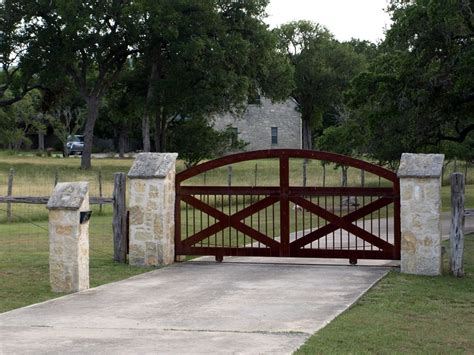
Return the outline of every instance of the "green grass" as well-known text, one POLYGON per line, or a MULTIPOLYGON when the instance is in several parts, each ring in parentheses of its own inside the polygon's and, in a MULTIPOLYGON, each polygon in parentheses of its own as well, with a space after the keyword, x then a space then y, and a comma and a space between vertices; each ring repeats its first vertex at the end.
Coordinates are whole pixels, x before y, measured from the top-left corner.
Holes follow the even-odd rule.
MULTIPOLYGON (((61 296, 61 294, 50 292, 48 264, 48 242, 47 221, 42 222, 26 223, 0 224, 0 313, 13 309, 61 296)), ((113 262, 113 252, 110 216, 97 216, 91 221, 90 230, 90 283, 92 287, 120 280, 151 270, 150 268, 139 268, 113 262)))
MULTIPOLYGON (((43 230, 47 224, 47 211, 43 205, 12 204, 13 223, 7 223, 5 203, 0 205, 0 312, 57 296, 49 292, 47 250, 47 232, 43 230)), ((100 171, 103 179, 103 196, 111 197, 113 188, 113 173, 118 172, 129 172, 133 159, 93 159, 93 169, 89 171, 80 170, 80 158, 38 157, 33 153, 18 155, 0 150, 0 196, 6 195, 9 169, 14 168, 15 172, 13 194, 17 196, 48 196, 52 191, 56 173, 61 181, 90 181, 90 196, 99 196, 98 177, 100 171)), ((94 286, 124 278, 144 271, 113 263, 111 259, 113 248, 111 241, 111 206, 105 206, 101 215, 98 206, 92 206, 94 212, 91 222, 91 284, 94 286)), ((279 186, 278 163, 277 159, 263 159, 261 160, 232 164, 232 186, 252 186, 256 183, 260 186, 279 186)), ((226 186, 228 182, 228 167, 222 167, 190 179, 185 184, 226 186)), ((208 242, 227 245, 247 245, 251 240, 232 231, 225 230, 223 239, 221 233, 203 242, 204 246, 208 242)), ((256 214, 244 222, 263 232, 275 228, 274 236, 279 237, 279 218, 276 218, 274 228, 273 222, 264 222, 265 212, 261 211, 259 218, 256 214)), ((307 166, 307 186, 323 186, 323 166, 318 162, 310 162, 307 166)), ((317 220, 306 211, 304 227, 301 213, 297 218, 291 210, 291 231, 317 226, 317 220)), ((290 163, 290 179, 293 186, 301 186, 303 178, 302 159, 292 159, 290 163)), ((340 186, 341 171, 333 165, 326 166, 325 182, 326 186, 340 186)), ((366 186, 386 186, 388 182, 368 173, 364 176, 366 186)), ((348 180, 350 186, 360 186, 360 172, 356 169, 349 169, 348 180)), ((467 185, 466 203, 468 208, 474 208, 474 185, 467 185)), ((449 210, 449 186, 444 186, 442 191, 443 201, 443 210, 449 210)), ((189 213, 188 222, 194 217, 198 229, 207 225, 207 218, 201 226, 200 215, 193 216, 189 213)), ((270 221, 272 214, 279 215, 279 204, 267 209, 267 216, 270 221)), ((224 196, 224 212, 228 214, 227 196, 224 196)), ((177 171, 184 170, 184 164, 178 160, 177 171)), ((380 215, 392 213, 390 209, 380 215)), ((470 176, 474 176, 474 171, 469 170, 470 176)), ((336 213, 339 204, 336 200, 336 213)), ((321 219, 321 226, 326 223, 321 219)), ((235 206, 230 211, 235 212, 235 206)))
MULTIPOLYGON (((393 271, 349 309, 320 331, 311 337, 295 354, 389 354, 398 353, 431 354, 474 353, 474 235, 468 235, 465 242, 465 278, 458 279, 446 274, 440 277, 428 277, 405 275, 393 271)), ((446 261, 449 250, 445 257, 446 261)))

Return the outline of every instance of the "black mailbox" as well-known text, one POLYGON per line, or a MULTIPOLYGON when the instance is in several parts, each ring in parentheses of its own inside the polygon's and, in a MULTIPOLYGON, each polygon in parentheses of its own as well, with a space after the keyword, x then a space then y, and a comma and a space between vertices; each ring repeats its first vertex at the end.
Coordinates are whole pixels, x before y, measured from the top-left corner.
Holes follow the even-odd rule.
POLYGON ((90 218, 92 214, 92 211, 84 211, 80 212, 80 224, 83 224, 87 222, 90 218))

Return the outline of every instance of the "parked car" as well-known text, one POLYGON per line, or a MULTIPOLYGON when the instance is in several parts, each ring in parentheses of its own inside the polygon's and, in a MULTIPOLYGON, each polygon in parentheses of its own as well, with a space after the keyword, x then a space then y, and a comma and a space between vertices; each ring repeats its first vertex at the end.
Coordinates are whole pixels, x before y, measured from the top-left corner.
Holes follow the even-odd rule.
POLYGON ((84 147, 84 136, 82 135, 69 135, 67 141, 67 147, 68 155, 82 155, 82 154, 84 147))

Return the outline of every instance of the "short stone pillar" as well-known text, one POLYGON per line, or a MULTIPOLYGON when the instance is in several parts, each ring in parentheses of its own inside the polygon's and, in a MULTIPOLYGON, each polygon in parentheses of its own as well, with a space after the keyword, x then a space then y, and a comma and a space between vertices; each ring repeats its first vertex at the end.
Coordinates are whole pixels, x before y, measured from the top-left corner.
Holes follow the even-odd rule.
POLYGON ((141 153, 137 157, 128 175, 130 182, 130 192, 129 209, 130 213, 129 264, 137 266, 159 266, 174 263, 174 235, 175 225, 174 219, 175 197, 175 170, 177 153, 141 153))
POLYGON ((441 239, 442 235, 441 226, 441 179, 444 155, 438 154, 413 154, 403 153, 401 160, 398 175, 400 179, 401 213, 401 273, 433 276, 440 275, 442 270, 441 239))
POLYGON ((49 212, 49 264, 50 282, 52 291, 66 293, 81 291, 89 288, 89 214, 89 190, 87 182, 78 182, 74 183, 57 183, 47 205, 49 212))

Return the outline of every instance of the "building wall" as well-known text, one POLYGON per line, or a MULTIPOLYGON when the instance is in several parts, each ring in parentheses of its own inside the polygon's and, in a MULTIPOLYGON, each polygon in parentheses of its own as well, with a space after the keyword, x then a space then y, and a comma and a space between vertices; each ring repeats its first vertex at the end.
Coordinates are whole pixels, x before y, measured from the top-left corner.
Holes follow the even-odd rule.
POLYGON ((282 148, 288 148, 301 149, 302 145, 302 138, 301 115, 296 109, 297 105, 292 99, 282 103, 273 103, 268 99, 261 97, 261 105, 248 105, 246 110, 241 117, 237 117, 231 114, 226 114, 214 117, 214 128, 218 130, 224 130, 229 125, 238 129, 238 138, 248 143, 245 150, 249 151, 256 150, 282 148), (272 145, 271 128, 278 127, 278 143, 272 145))

